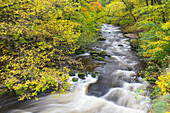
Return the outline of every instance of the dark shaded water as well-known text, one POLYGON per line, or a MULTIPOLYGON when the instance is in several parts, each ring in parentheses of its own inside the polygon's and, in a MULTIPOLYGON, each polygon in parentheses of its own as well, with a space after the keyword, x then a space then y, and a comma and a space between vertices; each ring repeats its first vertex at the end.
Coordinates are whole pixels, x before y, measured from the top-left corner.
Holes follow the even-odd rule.
POLYGON ((82 57, 84 60, 85 66, 88 71, 99 71, 100 76, 97 78, 92 78, 89 73, 85 80, 80 80, 76 83, 73 83, 73 88, 68 94, 60 96, 59 98, 55 98, 51 95, 39 97, 39 101, 33 100, 26 101, 21 103, 19 103, 13 100, 9 100, 12 98, 7 98, 1 99, 1 105, 8 102, 3 101, 9 101, 10 105, 5 108, 6 109, 1 108, 1 113, 8 113, 6 112, 13 113, 129 113, 147 113, 150 107, 150 103, 148 101, 150 100, 148 96, 149 94, 147 90, 144 90, 142 94, 135 96, 136 94, 134 91, 138 88, 147 87, 147 83, 141 81, 141 78, 135 78, 138 71, 142 69, 141 65, 131 48, 129 43, 129 39, 124 37, 122 33, 119 32, 119 28, 111 25, 104 24, 101 29, 103 35, 106 39, 106 41, 103 41, 95 45, 90 49, 98 51, 106 50, 111 57, 105 57, 105 61, 94 61, 88 53, 83 54, 76 57, 82 57))

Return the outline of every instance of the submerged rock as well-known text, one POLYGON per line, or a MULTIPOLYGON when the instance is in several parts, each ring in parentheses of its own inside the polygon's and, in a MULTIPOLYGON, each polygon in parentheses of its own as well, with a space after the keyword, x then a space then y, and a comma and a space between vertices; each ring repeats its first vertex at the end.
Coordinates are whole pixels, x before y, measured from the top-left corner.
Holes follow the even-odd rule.
POLYGON ((121 44, 117 45, 120 46, 124 46, 121 44))

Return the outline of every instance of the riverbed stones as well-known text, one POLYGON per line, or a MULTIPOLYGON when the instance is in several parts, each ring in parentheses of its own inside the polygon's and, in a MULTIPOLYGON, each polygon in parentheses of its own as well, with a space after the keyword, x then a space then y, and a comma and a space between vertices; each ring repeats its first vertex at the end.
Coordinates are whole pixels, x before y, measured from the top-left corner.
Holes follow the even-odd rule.
POLYGON ((96 78, 96 76, 99 76, 99 72, 97 71, 93 71, 95 72, 92 72, 91 76, 94 78, 96 78))
POLYGON ((99 41, 105 41, 107 39, 103 37, 99 37, 98 40, 99 41))
POLYGON ((78 78, 74 78, 76 77, 72 78, 73 83, 74 82, 77 82, 78 80, 78 78))
POLYGON ((95 51, 91 51, 90 54, 90 55, 94 56, 92 55, 99 55, 99 52, 95 51))
POLYGON ((101 52, 95 51, 91 51, 90 54, 91 55, 93 59, 101 61, 104 61, 104 57, 106 56, 111 57, 111 55, 108 55, 106 51, 105 50, 103 51, 99 51, 101 52))
POLYGON ((96 57, 91 57, 94 58, 95 60, 104 61, 104 58, 100 57, 102 56, 98 56, 96 57))
POLYGON ((78 77, 81 79, 85 79, 85 73, 78 73, 78 77))
POLYGON ((107 52, 105 51, 101 51, 99 54, 99 55, 105 57, 103 56, 107 56, 107 52))

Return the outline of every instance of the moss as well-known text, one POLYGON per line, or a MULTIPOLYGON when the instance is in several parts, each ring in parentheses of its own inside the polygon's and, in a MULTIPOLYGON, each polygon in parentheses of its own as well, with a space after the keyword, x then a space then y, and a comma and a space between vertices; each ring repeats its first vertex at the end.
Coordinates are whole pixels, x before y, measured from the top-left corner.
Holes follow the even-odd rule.
POLYGON ((96 78, 96 74, 94 73, 93 73, 90 75, 94 78, 96 78))
POLYGON ((97 78, 95 77, 100 75, 98 73, 100 72, 97 71, 93 71, 95 72, 92 72, 91 76, 94 78, 97 78))
POLYGON ((94 55, 95 54, 99 55, 99 52, 95 51, 91 51, 90 54, 90 55, 94 55))
POLYGON ((78 78, 72 78, 73 83, 74 82, 77 82, 78 80, 78 78))
POLYGON ((107 39, 103 37, 99 37, 98 40, 99 41, 105 41, 107 39))
POLYGON ((106 51, 102 51, 98 54, 101 56, 107 56, 107 52, 106 51))
POLYGON ((93 59, 101 61, 105 61, 103 60, 105 59, 99 56, 95 57, 92 57, 93 59))
POLYGON ((97 36, 103 36, 103 34, 97 34, 97 36))
POLYGON ((85 79, 85 73, 78 73, 78 77, 82 79, 85 79))

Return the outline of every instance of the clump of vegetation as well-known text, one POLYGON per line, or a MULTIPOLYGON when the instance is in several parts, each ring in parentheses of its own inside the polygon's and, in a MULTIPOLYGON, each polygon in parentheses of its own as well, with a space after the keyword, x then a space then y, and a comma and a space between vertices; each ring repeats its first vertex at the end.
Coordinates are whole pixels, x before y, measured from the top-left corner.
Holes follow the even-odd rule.
POLYGON ((153 104, 151 105, 153 106, 152 113, 169 113, 170 111, 170 102, 169 104, 170 98, 170 94, 166 94, 166 95, 160 97, 154 100, 153 104))
POLYGON ((69 79, 69 71, 72 66, 82 68, 82 64, 80 62, 76 61, 70 57, 77 50, 82 46, 91 43, 95 41, 97 36, 96 32, 99 27, 96 22, 97 14, 101 9, 101 4, 96 1, 80 1, 58 0, 60 1, 52 0, 21 0, 23 1, 14 0, 10 1, 4 0, 0 2, 0 58, 0 84, 3 88, 1 87, 0 93, 3 94, 7 92, 12 93, 18 95, 19 100, 29 99, 33 98, 38 99, 37 96, 40 92, 44 92, 48 89, 51 89, 52 93, 58 93, 62 94, 67 93, 68 89, 70 88, 70 84, 67 80, 69 79))

